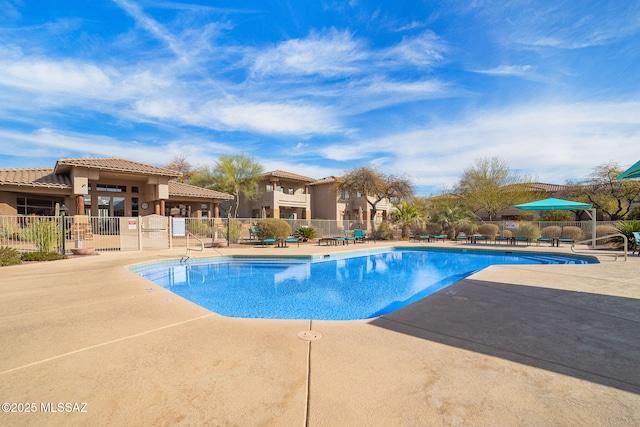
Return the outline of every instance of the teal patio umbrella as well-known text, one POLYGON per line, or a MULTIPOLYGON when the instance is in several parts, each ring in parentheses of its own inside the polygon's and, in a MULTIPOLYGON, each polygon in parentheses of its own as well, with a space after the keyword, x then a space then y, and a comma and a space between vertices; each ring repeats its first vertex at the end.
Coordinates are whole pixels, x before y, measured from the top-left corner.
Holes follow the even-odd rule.
POLYGON ((596 209, 592 207, 592 204, 553 198, 546 199, 513 206, 515 208, 523 210, 541 211, 558 210, 584 210, 592 220, 592 244, 595 249, 596 237, 596 209))
POLYGON ((619 180, 627 179, 640 178, 640 161, 638 161, 632 166, 619 175, 618 175, 616 179, 619 180))

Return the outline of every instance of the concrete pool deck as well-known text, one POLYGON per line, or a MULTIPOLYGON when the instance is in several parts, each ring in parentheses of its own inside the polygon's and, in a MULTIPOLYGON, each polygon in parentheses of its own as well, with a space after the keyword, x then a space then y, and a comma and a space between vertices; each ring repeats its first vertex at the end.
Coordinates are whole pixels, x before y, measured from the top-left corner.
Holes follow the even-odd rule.
MULTIPOLYGON (((109 253, 65 260, 0 268, 0 400, 28 413, 0 412, 0 425, 155 425, 324 426, 577 425, 628 426, 640 424, 640 256, 630 256, 627 262, 604 257, 595 265, 515 265, 490 267, 405 308, 380 318, 358 321, 267 320, 227 318, 203 309, 132 273, 126 267, 133 264, 181 258, 182 250, 109 253), (297 334, 310 330, 323 334, 317 341, 302 341, 297 334)), ((326 254, 339 251, 379 248, 385 245, 381 243, 330 247, 312 244, 283 248, 209 248, 198 256, 243 254, 268 255, 326 254)), ((405 243, 401 245, 570 253, 567 247, 473 245, 448 243, 405 243)))

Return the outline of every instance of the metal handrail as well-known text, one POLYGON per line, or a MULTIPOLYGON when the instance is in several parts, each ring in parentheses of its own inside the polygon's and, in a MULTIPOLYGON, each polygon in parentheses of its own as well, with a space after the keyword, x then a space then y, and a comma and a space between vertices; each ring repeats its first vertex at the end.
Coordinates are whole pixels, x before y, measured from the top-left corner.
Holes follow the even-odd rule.
POLYGON ((191 251, 196 251, 203 252, 205 247, 204 243, 196 236, 192 233, 187 231, 186 236, 186 255, 179 261, 183 262, 188 260, 191 256, 191 251), (189 237, 191 236, 196 239, 199 243, 200 244, 200 248, 190 248, 189 243, 189 237))
MULTIPOLYGON (((618 233, 609 235, 603 236, 575 242, 571 246, 571 251, 575 253, 593 253, 591 252, 581 251, 576 251, 574 248, 575 245, 580 244, 592 242, 599 240, 613 237, 617 237, 619 236, 623 238, 624 246, 624 252, 623 250, 624 257, 624 261, 627 261, 628 242, 628 238, 624 234, 618 233)), ((607 255, 613 255, 615 260, 617 260, 619 253, 603 252, 607 255)), ((603 253, 602 251, 598 253, 603 253)))

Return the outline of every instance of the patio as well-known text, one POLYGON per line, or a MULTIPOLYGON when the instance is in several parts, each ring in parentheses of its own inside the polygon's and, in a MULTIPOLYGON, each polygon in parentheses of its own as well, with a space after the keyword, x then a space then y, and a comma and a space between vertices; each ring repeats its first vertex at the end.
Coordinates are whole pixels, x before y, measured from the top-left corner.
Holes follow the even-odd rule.
MULTIPOLYGON (((128 271, 126 265, 182 257, 183 249, 110 253, 51 262, 1 268, 0 290, 0 333, 4 339, 0 354, 0 376, 3 402, 36 403, 36 413, 0 413, 1 425, 300 425, 323 426, 350 425, 593 425, 624 426, 640 424, 640 257, 630 256, 626 263, 605 258, 598 265, 516 265, 491 267, 405 308, 380 318, 360 321, 293 321, 227 318, 207 311, 128 271), (57 403, 86 403, 83 413, 43 413, 49 402, 55 409, 57 403), (297 334, 310 330, 323 334, 317 341, 302 341, 297 334)), ((207 249, 201 256, 238 254, 275 255, 322 254, 382 247, 384 243, 326 247, 313 243, 287 248, 266 247, 207 249)), ((508 247, 510 251, 569 253, 568 247, 508 247)), ((428 245, 462 248, 466 243, 437 242, 428 245)), ((404 246, 419 246, 425 243, 404 242, 404 246)))

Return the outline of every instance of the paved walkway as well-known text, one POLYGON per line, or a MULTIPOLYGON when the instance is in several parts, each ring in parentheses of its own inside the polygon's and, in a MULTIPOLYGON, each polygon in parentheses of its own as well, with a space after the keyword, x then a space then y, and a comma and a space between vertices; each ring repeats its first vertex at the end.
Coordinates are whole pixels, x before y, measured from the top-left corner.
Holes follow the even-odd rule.
MULTIPOLYGON (((377 319, 362 321, 295 321, 227 318, 207 311, 128 271, 126 265, 181 257, 183 250, 102 254, 60 261, 0 268, 0 401, 17 404, 9 408, 36 413, 0 413, 0 425, 71 425, 408 426, 559 426, 632 426, 640 424, 640 257, 632 256, 625 262, 605 258, 597 265, 492 266, 406 308, 377 319), (310 330, 323 334, 318 341, 303 341, 297 334, 310 330)), ((314 245, 284 248, 233 248, 207 249, 203 255, 232 254, 321 254, 354 249, 354 245, 333 247, 314 245)), ((520 250, 526 248, 478 244, 474 248, 520 250)), ((560 252, 568 249, 530 246, 526 250, 560 252)), ((370 243, 356 249, 383 246, 370 243)), ((472 247, 446 243, 437 246, 472 247)))

